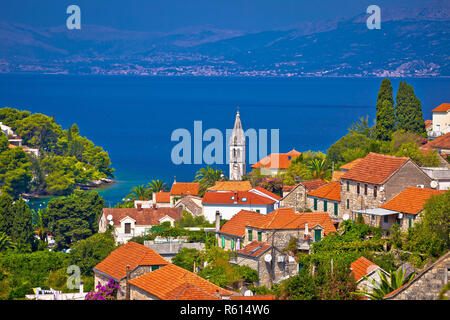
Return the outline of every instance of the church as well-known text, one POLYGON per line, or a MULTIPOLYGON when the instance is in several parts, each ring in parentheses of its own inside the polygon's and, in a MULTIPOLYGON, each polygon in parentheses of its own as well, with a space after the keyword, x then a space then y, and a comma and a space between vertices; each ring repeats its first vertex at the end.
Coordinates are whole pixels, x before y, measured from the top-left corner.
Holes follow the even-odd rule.
POLYGON ((232 134, 230 139, 229 150, 229 179, 232 181, 238 181, 242 180, 242 176, 246 174, 246 140, 244 131, 241 123, 239 111, 237 111, 235 122, 232 134))

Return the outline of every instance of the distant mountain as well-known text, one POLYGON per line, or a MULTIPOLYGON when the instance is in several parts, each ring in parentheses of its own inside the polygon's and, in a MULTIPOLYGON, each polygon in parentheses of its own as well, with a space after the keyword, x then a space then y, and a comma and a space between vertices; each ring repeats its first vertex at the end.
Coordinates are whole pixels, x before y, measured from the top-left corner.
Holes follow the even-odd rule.
POLYGON ((167 33, 127 31, 92 25, 82 25, 82 30, 67 30, 65 26, 50 28, 34 28, 20 24, 0 23, 0 72, 91 74, 189 75, 260 76, 450 76, 450 40, 448 24, 450 20, 450 7, 447 0, 422 9, 382 9, 382 21, 381 30, 369 30, 366 26, 367 15, 362 14, 349 19, 338 18, 332 21, 314 21, 281 29, 246 33, 234 30, 224 30, 211 27, 190 27, 167 33))

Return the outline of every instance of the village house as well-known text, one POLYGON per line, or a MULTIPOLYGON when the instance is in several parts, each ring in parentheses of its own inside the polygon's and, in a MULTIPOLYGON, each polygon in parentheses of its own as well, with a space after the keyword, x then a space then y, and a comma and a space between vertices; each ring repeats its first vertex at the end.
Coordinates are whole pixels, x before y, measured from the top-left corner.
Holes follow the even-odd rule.
POLYGON ((428 133, 430 138, 436 138, 448 133, 450 133, 450 103, 443 103, 437 107, 432 110, 432 131, 428 133))
MULTIPOLYGON (((420 147, 421 150, 433 149, 437 151, 440 156, 445 159, 449 159, 450 155, 450 132, 445 134, 444 134, 435 139, 420 147)), ((448 164, 447 162, 447 166, 448 168, 448 164)))
POLYGON ((224 289, 210 282, 187 270, 172 264, 169 264, 154 271, 142 275, 138 277, 134 277, 129 280, 130 288, 130 299, 133 300, 229 300, 233 292, 224 289))
POLYGON ((186 196, 177 201, 174 206, 175 208, 179 208, 183 211, 187 211, 194 217, 202 216, 203 212, 202 198, 195 196, 186 196))
POLYGON ((221 219, 229 220, 237 213, 242 210, 254 211, 259 213, 266 214, 274 210, 278 203, 280 197, 272 193, 261 188, 255 188, 248 191, 238 191, 234 192, 230 191, 222 192, 206 192, 202 201, 203 209, 203 213, 206 219, 211 223, 215 221, 216 212, 219 211, 221 215, 221 219))
POLYGON ((350 218, 354 220, 359 216, 352 213, 356 210, 362 210, 381 207, 385 203, 397 195, 408 186, 418 186, 426 188, 430 188, 432 179, 422 171, 410 158, 404 157, 398 157, 374 153, 370 153, 341 177, 341 205, 342 219, 346 220, 350 218))
POLYGON ((351 263, 350 268, 352 270, 352 274, 356 283, 358 290, 370 293, 373 291, 374 287, 373 281, 378 284, 381 284, 380 272, 384 274, 389 280, 390 274, 388 273, 380 267, 364 257, 363 255, 355 261, 351 263))
POLYGON ((127 277, 130 279, 140 276, 144 274, 153 272, 159 268, 168 265, 169 263, 151 249, 143 245, 131 241, 126 244, 113 251, 103 260, 93 268, 95 285, 99 283, 102 285, 106 285, 110 279, 112 279, 119 283, 121 289, 117 297, 119 299, 126 299, 127 289, 127 277))
POLYGON ((172 205, 170 197, 170 192, 158 191, 160 192, 153 192, 152 195, 152 200, 153 204, 155 204, 157 208, 164 207, 172 207, 172 205))
POLYGON ((307 196, 306 198, 307 193, 316 189, 321 186, 326 185, 325 181, 318 179, 308 181, 304 181, 294 186, 283 186, 283 197, 280 201, 279 208, 293 208, 297 212, 302 212, 308 209, 307 196))
POLYGON ((250 181, 249 181, 243 180, 245 181, 217 181, 214 186, 211 187, 207 189, 208 193, 213 191, 217 192, 238 191, 247 191, 252 189, 252 187, 250 181))
POLYGON ((432 179, 431 186, 436 188, 438 190, 450 190, 450 166, 448 167, 421 167, 422 171, 426 174, 432 179))
POLYGON ((113 233, 116 243, 127 243, 131 238, 144 235, 154 226, 165 222, 169 222, 173 226, 175 222, 179 220, 182 215, 181 208, 143 208, 138 204, 138 208, 104 208, 99 220, 99 232, 105 232, 110 224, 114 229, 113 233))
POLYGON ((184 197, 189 195, 194 196, 198 196, 199 188, 199 183, 194 183, 177 182, 176 179, 172 185, 170 192, 170 203, 173 205, 179 200, 184 197))
POLYGON ((348 171, 351 169, 363 159, 364 158, 358 158, 346 164, 345 164, 340 167, 340 171, 335 170, 334 169, 332 173, 332 177, 331 181, 339 181, 342 176, 348 171))
POLYGON ((389 230, 395 222, 398 224, 403 232, 407 232, 409 228, 413 227, 415 223, 421 221, 421 214, 428 199, 433 196, 439 195, 445 192, 437 190, 424 188, 410 186, 379 208, 360 210, 354 211, 354 214, 360 214, 363 216, 365 223, 374 226, 379 227, 385 230, 389 230))
MULTIPOLYGON (((447 252, 436 261, 427 267, 406 284, 385 296, 384 299, 389 300, 438 300, 443 287, 449 283, 450 277, 450 251, 447 252)), ((450 298, 450 292, 448 291, 444 294, 446 298, 450 298)))
POLYGON ((285 173, 291 162, 294 158, 300 156, 298 155, 302 154, 294 149, 287 153, 274 153, 267 156, 251 166, 254 169, 259 169, 261 174, 267 176, 274 176, 278 174, 282 174, 285 173))
POLYGON ((342 220, 342 215, 339 209, 341 204, 341 185, 339 181, 333 181, 314 190, 308 193, 307 194, 308 203, 307 207, 314 212, 327 212, 335 225, 336 227, 342 220))

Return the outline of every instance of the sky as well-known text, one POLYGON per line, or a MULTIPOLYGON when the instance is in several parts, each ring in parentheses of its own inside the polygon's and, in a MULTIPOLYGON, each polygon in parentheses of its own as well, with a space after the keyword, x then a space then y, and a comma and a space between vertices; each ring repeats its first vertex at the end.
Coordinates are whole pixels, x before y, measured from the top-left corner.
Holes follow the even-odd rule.
POLYGON ((20 23, 36 27, 50 27, 64 25, 67 17, 66 8, 73 3, 81 8, 82 24, 100 25, 125 30, 154 31, 165 32, 187 27, 197 26, 246 31, 256 31, 280 28, 308 21, 331 20, 337 17, 351 17, 365 12, 369 5, 375 4, 381 7, 405 7, 409 8, 422 7, 437 0, 323 0, 319 1, 309 0, 0 0, 0 21, 20 23))

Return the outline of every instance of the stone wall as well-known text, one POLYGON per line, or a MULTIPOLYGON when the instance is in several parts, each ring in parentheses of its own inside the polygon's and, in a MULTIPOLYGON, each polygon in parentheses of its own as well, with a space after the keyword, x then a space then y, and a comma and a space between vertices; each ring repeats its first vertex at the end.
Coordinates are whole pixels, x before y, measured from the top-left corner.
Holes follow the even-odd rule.
MULTIPOLYGON (((94 278, 95 284, 94 289, 100 281, 100 284, 104 286, 106 286, 107 285, 110 278, 103 274, 98 272, 94 271, 94 278)), ((126 280, 124 279, 119 282, 119 283, 122 293, 120 293, 120 290, 117 294, 117 298, 118 300, 122 300, 125 299, 126 291, 126 280)))
POLYGON ((130 300, 160 300, 159 298, 145 291, 138 287, 131 284, 130 285, 130 300))
POLYGON ((302 185, 300 184, 295 188, 285 197, 280 201, 280 207, 283 208, 293 208, 295 212, 304 212, 308 207, 306 197, 306 192, 307 194, 306 188, 302 185))
POLYGON ((361 210, 365 209, 378 208, 383 205, 386 201, 386 191, 383 185, 378 185, 376 197, 374 195, 374 187, 377 185, 368 184, 351 180, 347 180, 341 179, 341 209, 339 213, 339 218, 343 219, 343 214, 348 214, 350 218, 352 215, 351 214, 353 210, 361 210), (358 182, 360 186, 360 191, 358 195, 357 189, 358 182), (365 185, 367 185, 367 196, 365 193, 365 185), (348 181, 349 191, 347 191, 347 183, 348 181), (349 205, 347 208, 347 202, 349 205))
POLYGON ((342 220, 342 215, 341 210, 342 212, 341 204, 340 202, 319 198, 309 197, 308 195, 307 200, 307 207, 313 211, 314 212, 327 212, 332 220, 335 222, 341 222, 342 220), (314 199, 317 199, 317 208, 315 211, 314 206, 314 199), (324 210, 324 202, 327 201, 327 210, 324 210), (335 202, 337 205, 337 214, 335 214, 335 202))
POLYGON ((450 251, 449 251, 431 266, 427 268, 418 275, 410 282, 401 289, 387 297, 386 299, 395 300, 437 300, 442 287, 447 284, 450 278, 450 251))

